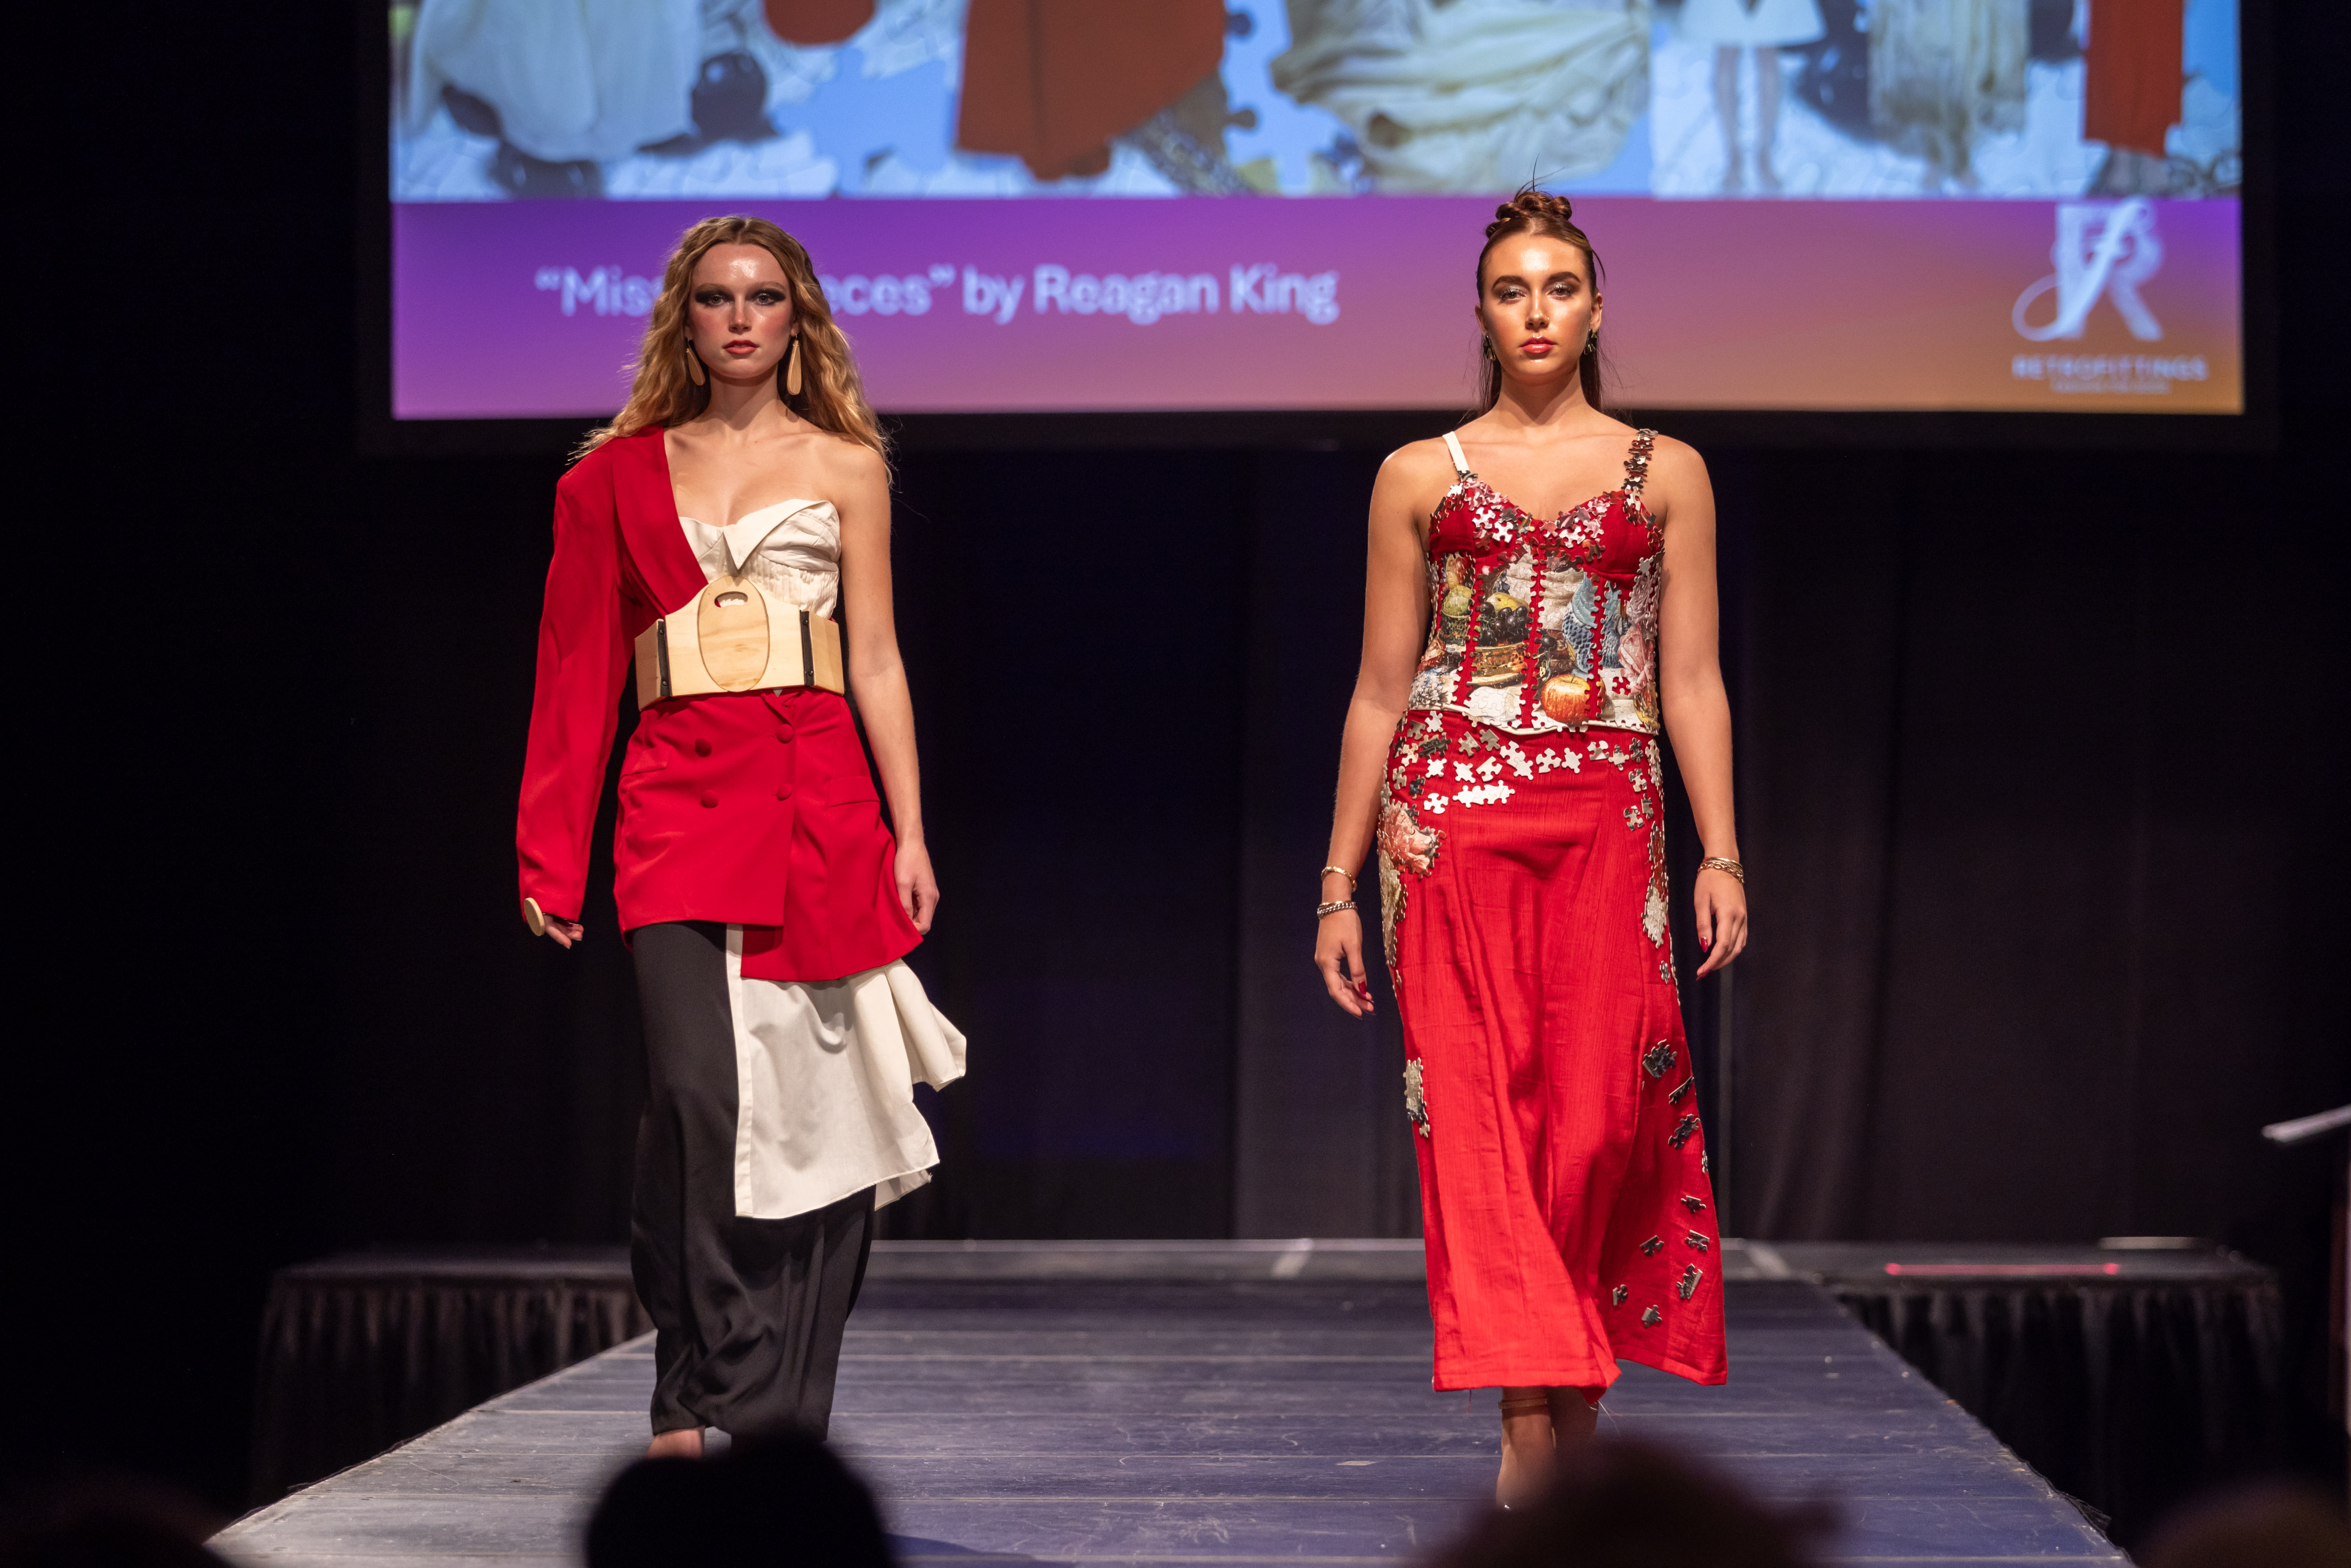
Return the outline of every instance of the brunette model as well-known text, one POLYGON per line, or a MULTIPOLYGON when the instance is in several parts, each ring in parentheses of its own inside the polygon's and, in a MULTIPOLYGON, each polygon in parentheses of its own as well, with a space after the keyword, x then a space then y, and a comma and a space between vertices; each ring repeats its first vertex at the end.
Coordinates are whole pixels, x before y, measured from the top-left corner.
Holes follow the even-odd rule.
POLYGON ((893 630, 885 445, 806 251, 772 223, 731 216, 696 224, 669 259, 626 406, 560 481, 517 834, 523 916, 565 948, 580 941, 590 838, 622 695, 632 685, 641 714, 622 765, 615 861, 619 924, 634 958, 650 1075, 632 1198, 635 1286, 657 1329, 653 1453, 698 1455, 705 1429, 825 1432, 843 1328, 861 1285, 876 1208, 925 1181, 938 1155, 910 1087, 961 1075, 965 1044, 901 960, 929 928, 939 897, 924 842, 913 713, 893 630), (861 746, 846 694, 853 692, 873 760, 861 746))
POLYGON ((1730 963, 1746 943, 1746 905, 1732 814, 1731 727, 1718 662, 1713 498, 1698 453, 1602 412, 1597 263, 1565 200, 1528 191, 1499 209, 1477 262, 1478 322, 1485 344, 1484 412, 1451 434, 1399 449, 1384 464, 1373 492, 1363 658, 1345 731, 1315 956, 1332 998, 1353 1014, 1370 1013, 1353 874, 1375 839, 1387 953, 1406 1043, 1405 1100, 1420 1168, 1437 1389, 1501 1387, 1502 1455, 1497 1498, 1508 1504, 1541 1483, 1561 1444, 1588 1437, 1621 1357, 1713 1384, 1726 1377, 1716 1217, 1670 951, 1658 726, 1667 728, 1706 853, 1693 889, 1704 975, 1730 963))

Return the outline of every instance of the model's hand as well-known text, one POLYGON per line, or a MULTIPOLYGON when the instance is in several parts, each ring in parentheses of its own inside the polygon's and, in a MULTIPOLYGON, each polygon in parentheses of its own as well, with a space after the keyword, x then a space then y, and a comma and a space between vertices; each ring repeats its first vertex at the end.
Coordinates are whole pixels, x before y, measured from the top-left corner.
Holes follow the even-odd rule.
POLYGON ((902 905, 919 933, 927 935, 932 925, 940 897, 926 848, 920 842, 900 844, 895 862, 895 882, 902 905))
POLYGON ((1374 1009, 1364 966, 1362 924, 1356 910, 1341 910, 1320 918, 1314 959, 1333 1001, 1354 1017, 1369 1016, 1374 1009))
POLYGON ((551 916, 543 916, 545 936, 552 940, 559 946, 567 949, 584 939, 584 925, 551 916))
POLYGON ((1743 884, 1728 872, 1708 869, 1697 874, 1694 895, 1697 938, 1707 956, 1697 971, 1698 977, 1725 967, 1743 952, 1748 937, 1748 914, 1743 884))

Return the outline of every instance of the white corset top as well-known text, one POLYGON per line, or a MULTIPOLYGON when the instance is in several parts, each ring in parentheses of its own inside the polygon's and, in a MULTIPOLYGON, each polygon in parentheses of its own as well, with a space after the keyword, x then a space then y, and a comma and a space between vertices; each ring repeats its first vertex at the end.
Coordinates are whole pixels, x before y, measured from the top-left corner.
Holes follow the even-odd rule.
POLYGON ((749 576, 769 598, 827 618, 834 614, 839 596, 841 527, 837 510, 831 501, 794 498, 761 507, 722 528, 681 515, 680 523, 709 581, 724 575, 749 576))

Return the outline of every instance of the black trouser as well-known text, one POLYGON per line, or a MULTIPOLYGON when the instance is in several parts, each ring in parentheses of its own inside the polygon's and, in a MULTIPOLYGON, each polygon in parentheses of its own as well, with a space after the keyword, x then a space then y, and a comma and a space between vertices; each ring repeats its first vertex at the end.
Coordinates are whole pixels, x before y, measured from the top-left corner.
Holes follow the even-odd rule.
POLYGON ((821 1437, 828 1428, 843 1330, 861 1287, 872 1232, 873 1192, 870 1187, 820 1209, 773 1221, 736 1217, 734 1176, 737 1104, 736 1043, 727 984, 725 925, 695 922, 650 924, 631 935, 649 1072, 649 1094, 637 1144, 631 1258, 636 1290, 657 1330, 653 1432, 711 1425, 734 1435, 795 1429, 821 1437))

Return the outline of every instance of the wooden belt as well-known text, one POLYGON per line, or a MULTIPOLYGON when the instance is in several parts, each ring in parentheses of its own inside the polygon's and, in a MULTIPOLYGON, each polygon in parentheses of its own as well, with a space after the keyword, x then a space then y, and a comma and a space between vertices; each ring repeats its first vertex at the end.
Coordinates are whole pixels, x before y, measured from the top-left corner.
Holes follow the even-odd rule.
POLYGON ((671 697, 794 687, 846 692, 839 628, 831 619, 778 601, 748 578, 719 577, 690 603, 655 621, 634 640, 636 695, 641 708, 671 697))

